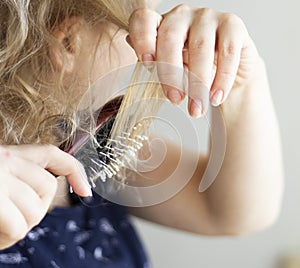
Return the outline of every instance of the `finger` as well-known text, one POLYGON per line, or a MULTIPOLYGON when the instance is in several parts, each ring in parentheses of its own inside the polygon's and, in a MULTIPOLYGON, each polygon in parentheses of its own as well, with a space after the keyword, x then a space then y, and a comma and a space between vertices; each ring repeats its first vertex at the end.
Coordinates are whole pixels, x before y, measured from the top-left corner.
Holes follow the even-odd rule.
POLYGON ((11 177, 8 181, 10 191, 9 196, 10 200, 12 201, 22 214, 24 218, 29 229, 39 223, 45 215, 52 200, 54 193, 50 195, 46 195, 46 198, 42 199, 40 197, 30 186, 17 178, 11 177))
POLYGON ((218 57, 217 60, 217 69, 215 78, 213 84, 211 88, 210 99, 213 106, 217 106, 224 102, 228 95, 235 81, 240 61, 241 52, 245 38, 246 32, 242 22, 236 15, 226 14, 217 32, 218 39, 217 50, 218 57))
POLYGON ((190 28, 188 39, 188 66, 190 71, 189 74, 189 111, 192 116, 198 117, 205 113, 208 107, 209 99, 209 93, 212 81, 211 76, 214 65, 215 48, 216 38, 217 21, 215 18, 215 12, 209 9, 201 9, 195 12, 195 18, 190 28))
POLYGON ((129 22, 129 38, 126 39, 134 49, 136 53, 139 60, 145 62, 154 61, 156 52, 156 45, 157 29, 162 19, 161 15, 160 15, 153 10, 145 8, 141 8, 134 11, 130 17, 129 22))
POLYGON ((10 173, 7 173, 13 175, 17 178, 15 179, 29 186, 35 193, 38 198, 44 202, 49 205, 53 198, 56 192, 57 188, 57 181, 55 177, 49 172, 37 164, 29 160, 18 157, 18 156, 13 155, 4 162, 2 158, 2 162, 9 167, 10 173))
POLYGON ((5 246, 5 244, 8 246, 23 238, 26 234, 28 230, 27 224, 22 214, 19 210, 15 205, 8 197, 4 195, 0 195, 0 215, 7 215, 0 217, 0 244, 5 246))
POLYGON ((186 41, 189 28, 191 21, 191 8, 184 5, 180 5, 163 16, 163 19, 158 29, 156 60, 159 62, 157 68, 160 81, 162 83, 165 94, 170 100, 172 102, 176 104, 180 103, 184 96, 184 79, 183 56, 183 49, 186 41))
POLYGON ((87 180, 86 175, 82 166, 74 157, 66 153, 54 146, 50 145, 18 145, 16 146, 9 146, 9 150, 15 155, 33 162, 37 164, 41 167, 58 176, 65 176, 75 192, 82 196, 92 196, 91 190, 88 184, 87 180))

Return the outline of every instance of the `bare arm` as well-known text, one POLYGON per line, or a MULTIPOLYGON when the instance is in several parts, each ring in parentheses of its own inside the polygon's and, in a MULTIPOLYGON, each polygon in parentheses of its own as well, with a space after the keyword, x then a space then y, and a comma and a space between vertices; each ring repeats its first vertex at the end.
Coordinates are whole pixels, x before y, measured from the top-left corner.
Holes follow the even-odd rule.
MULTIPOLYGON (((230 60, 235 57, 235 51, 231 51, 227 57, 227 65, 217 62, 217 71, 211 87, 211 92, 220 87, 224 89, 224 95, 221 107, 223 113, 227 134, 226 154, 220 171, 214 183, 203 193, 198 193, 198 187, 207 164, 207 157, 201 158, 197 170, 187 186, 179 193, 171 199, 163 203, 149 207, 141 208, 130 208, 131 213, 140 217, 165 225, 201 234, 213 235, 228 234, 243 234, 262 229, 273 223, 279 212, 283 187, 283 178, 279 130, 270 94, 265 67, 250 39, 248 43, 242 50, 236 72, 226 69, 226 66, 234 66, 230 60), (233 77, 232 86, 230 84, 230 77, 233 77)), ((164 178, 170 173, 170 169, 176 167, 180 155, 175 147, 169 146, 168 155, 160 168, 151 174, 151 177, 157 179, 164 178)), ((211 120, 214 122, 214 113, 211 120)))

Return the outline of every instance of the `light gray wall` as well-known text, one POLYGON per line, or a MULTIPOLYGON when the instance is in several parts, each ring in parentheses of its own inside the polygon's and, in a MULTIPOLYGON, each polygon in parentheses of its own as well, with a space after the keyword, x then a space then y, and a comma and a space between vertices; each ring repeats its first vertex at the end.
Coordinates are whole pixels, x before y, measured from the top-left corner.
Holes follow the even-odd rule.
POLYGON ((184 267, 191 268, 197 267, 214 268, 272 268, 283 253, 291 251, 300 252, 300 136, 300 85, 300 28, 300 2, 295 0, 222 0, 201 1, 191 0, 176 1, 166 0, 161 3, 158 9, 163 12, 175 5, 184 2, 194 6, 203 7, 209 7, 219 10, 233 12, 242 17, 248 27, 249 31, 267 64, 272 92, 281 128, 282 133, 286 180, 286 188, 282 213, 277 223, 270 229, 257 234, 242 238, 210 238, 192 235, 175 231, 138 220, 137 225, 151 256, 155 268, 180 268, 184 267))

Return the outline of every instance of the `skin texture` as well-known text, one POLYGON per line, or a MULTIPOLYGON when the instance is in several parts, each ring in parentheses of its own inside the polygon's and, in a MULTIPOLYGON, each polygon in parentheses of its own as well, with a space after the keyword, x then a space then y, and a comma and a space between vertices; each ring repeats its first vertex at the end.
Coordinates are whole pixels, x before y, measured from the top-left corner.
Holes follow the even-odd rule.
MULTIPOLYGON (((123 31, 117 31, 116 26, 108 23, 91 28, 80 18, 64 21, 53 34, 63 44, 64 39, 68 37, 69 45, 66 49, 67 57, 67 73, 76 75, 81 81, 78 91, 83 90, 87 84, 113 69, 136 62, 137 58, 142 61, 156 60, 169 63, 180 68, 186 67, 198 77, 205 86, 203 90, 198 90, 197 84, 190 77, 189 100, 188 111, 194 118, 203 115, 207 110, 209 103, 220 106, 223 113, 227 134, 227 147, 224 162, 214 184, 202 194, 197 190, 207 164, 208 156, 200 156, 197 170, 188 185, 178 194, 164 203, 144 208, 128 208, 132 214, 160 224, 200 234, 213 235, 239 235, 263 229, 273 223, 279 213, 283 186, 282 164, 279 133, 267 79, 265 67, 241 19, 235 15, 222 13, 207 9, 197 9, 181 4, 162 16, 150 9, 140 9, 135 11, 130 18, 129 34, 123 31), (91 50, 98 42, 101 34, 101 41, 95 56, 91 57, 91 50), (221 95, 216 95, 220 89, 221 95)), ((1 147, 0 176, 1 182, 0 201, 2 205, 0 211, 0 248, 5 248, 20 239, 36 224, 43 218, 53 198, 56 205, 65 203, 55 197, 57 182, 52 174, 66 176, 75 192, 81 195, 89 195, 88 190, 78 171, 78 166, 72 157, 49 146, 29 146, 1 147), (36 184, 32 174, 36 176, 41 183, 36 184), (22 197, 17 193, 21 191, 26 192, 22 197), (52 190, 46 191, 49 182, 52 190), (9 218, 6 211, 12 211, 9 218), (20 191, 14 191, 16 186, 20 191), (38 150, 38 154, 31 150, 38 150), (38 155, 38 160, 33 155, 38 155)), ((167 156, 160 167, 147 175, 157 181, 168 176, 178 162, 181 150, 175 145, 169 143, 167 156)), ((185 93, 164 85, 164 92, 174 104, 180 103, 185 93)), ((175 79, 174 74, 161 69, 159 75, 161 79, 175 79)), ((59 53, 53 48, 50 52, 59 69, 61 62, 59 53)), ((190 154, 191 159, 199 156, 196 152, 190 154)), ((213 123, 212 131, 217 131, 213 123)), ((212 119, 214 123, 214 113, 212 119)))

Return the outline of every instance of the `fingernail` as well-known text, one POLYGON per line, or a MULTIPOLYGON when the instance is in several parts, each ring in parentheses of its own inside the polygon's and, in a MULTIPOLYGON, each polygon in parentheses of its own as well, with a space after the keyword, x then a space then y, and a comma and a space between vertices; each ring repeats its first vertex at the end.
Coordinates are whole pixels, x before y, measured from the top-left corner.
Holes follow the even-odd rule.
POLYGON ((85 184, 84 189, 84 194, 85 192, 84 196, 87 197, 92 197, 93 196, 92 191, 90 187, 87 183, 83 183, 85 184))
POLYGON ((223 91, 221 90, 217 90, 214 94, 211 99, 211 103, 213 106, 217 106, 221 104, 223 97, 223 91))
POLYGON ((191 103, 190 110, 191 116, 196 118, 201 117, 202 113, 203 105, 202 107, 202 102, 200 100, 194 101, 196 100, 192 100, 191 103))
POLYGON ((83 179, 84 188, 85 196, 87 196, 88 198, 88 196, 92 197, 93 195, 89 184, 88 183, 88 179, 87 175, 83 166, 79 161, 78 164, 79 172, 81 176, 83 179))
POLYGON ((89 187, 86 192, 86 197, 93 197, 92 191, 89 187))
POLYGON ((171 89, 167 91, 167 96, 170 101, 174 104, 178 104, 182 101, 182 97, 179 91, 174 89, 171 89))
POLYGON ((145 67, 153 67, 154 65, 154 56, 151 54, 143 54, 142 57, 142 61, 145 67))

